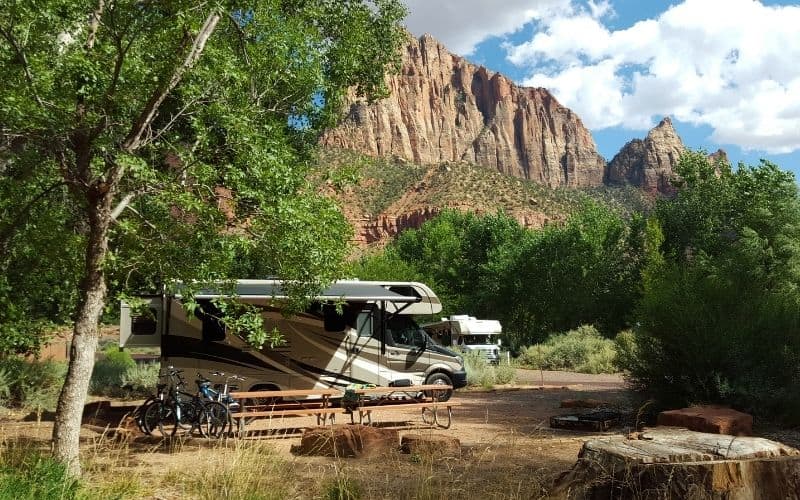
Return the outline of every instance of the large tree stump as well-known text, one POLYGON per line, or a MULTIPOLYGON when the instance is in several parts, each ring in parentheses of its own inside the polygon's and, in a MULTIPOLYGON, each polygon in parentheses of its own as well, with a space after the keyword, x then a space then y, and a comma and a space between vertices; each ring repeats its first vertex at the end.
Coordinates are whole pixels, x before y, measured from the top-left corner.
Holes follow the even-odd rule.
POLYGON ((552 492, 552 499, 602 499, 609 498, 632 499, 694 498, 702 499, 738 500, 800 499, 800 452, 793 448, 761 438, 731 436, 696 432, 678 428, 665 427, 645 431, 630 438, 619 436, 595 439, 585 443, 573 468, 558 480, 552 492))
POLYGON ((399 432, 395 429, 390 429, 359 425, 336 425, 332 426, 318 427, 306 429, 303 434, 300 445, 292 448, 294 454, 336 457, 353 457, 372 456, 398 449, 399 443, 399 432))

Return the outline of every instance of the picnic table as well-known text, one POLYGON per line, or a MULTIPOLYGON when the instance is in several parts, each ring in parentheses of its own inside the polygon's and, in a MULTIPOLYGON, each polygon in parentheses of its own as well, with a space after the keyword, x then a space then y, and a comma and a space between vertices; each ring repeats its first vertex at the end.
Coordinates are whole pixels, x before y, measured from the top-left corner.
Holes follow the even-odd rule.
POLYGON ((247 420, 258 418, 267 418, 301 416, 316 416, 318 425, 326 423, 335 419, 335 414, 344 413, 344 408, 334 407, 331 403, 331 397, 339 397, 343 394, 339 389, 325 389, 271 390, 255 391, 236 391, 231 393, 232 397, 241 401, 240 411, 231 414, 231 418, 238 420, 239 430, 243 432, 247 420), (252 402, 259 399, 265 402, 252 402))
POLYGON ((440 397, 452 390, 452 386, 440 384, 429 384, 400 387, 393 386, 381 387, 359 388, 348 390, 354 397, 349 400, 346 392, 342 405, 351 417, 351 422, 354 423, 358 414, 358 423, 372 424, 372 414, 377 412, 415 408, 421 409, 423 421, 427 424, 438 426, 445 429, 450 427, 452 420, 452 408, 460 404, 449 400, 441 402, 440 397))

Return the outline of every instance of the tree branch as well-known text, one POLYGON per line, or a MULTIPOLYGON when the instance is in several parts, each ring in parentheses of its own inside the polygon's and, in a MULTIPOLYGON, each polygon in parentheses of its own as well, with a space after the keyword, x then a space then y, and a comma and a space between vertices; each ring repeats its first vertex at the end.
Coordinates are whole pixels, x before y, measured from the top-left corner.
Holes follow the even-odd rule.
POLYGON ((150 125, 155 117, 160 106, 168 95, 180 82, 185 73, 192 67, 202 54, 207 41, 214 31, 221 16, 218 12, 213 12, 207 17, 203 26, 194 41, 192 47, 181 65, 176 68, 167 84, 158 87, 148 101, 137 119, 128 135, 122 144, 122 149, 127 152, 132 152, 141 146, 141 139, 145 131, 150 125))
POLYGON ((43 108, 45 107, 44 103, 38 94, 34 86, 33 78, 27 58, 25 53, 14 38, 10 29, 8 30, 0 28, 0 33, 8 42, 13 48, 23 68, 27 84, 35 100, 39 106, 43 108))
POLYGON ((48 187, 23 206, 14 217, 10 218, 7 224, 0 232, 0 249, 5 251, 13 233, 25 220, 24 216, 42 199, 54 190, 59 187, 66 185, 66 182, 57 182, 48 187))

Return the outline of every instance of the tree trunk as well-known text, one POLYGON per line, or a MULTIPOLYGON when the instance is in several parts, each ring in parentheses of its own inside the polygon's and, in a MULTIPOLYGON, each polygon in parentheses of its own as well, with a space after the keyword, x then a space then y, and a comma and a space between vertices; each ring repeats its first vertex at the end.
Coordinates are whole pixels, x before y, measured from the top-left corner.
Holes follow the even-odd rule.
POLYGON ((111 216, 110 206, 112 197, 110 192, 101 192, 89 197, 88 215, 90 228, 86 251, 86 263, 85 274, 80 287, 81 298, 78 306, 73 333, 68 371, 59 397, 53 433, 53 450, 55 458, 67 465, 69 473, 74 476, 80 475, 81 469, 79 459, 79 439, 83 410, 88 391, 98 341, 99 323, 105 305, 107 290, 105 279, 104 264, 108 248, 108 239, 111 216))

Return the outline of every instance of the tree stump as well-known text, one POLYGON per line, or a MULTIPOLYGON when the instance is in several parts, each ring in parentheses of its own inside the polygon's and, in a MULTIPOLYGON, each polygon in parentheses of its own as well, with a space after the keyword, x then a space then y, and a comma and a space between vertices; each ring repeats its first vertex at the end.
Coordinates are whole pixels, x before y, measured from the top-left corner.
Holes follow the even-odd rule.
POLYGON ((457 438, 440 435, 429 435, 407 434, 401 438, 401 451, 404 453, 430 456, 437 455, 435 456, 461 457, 461 447, 460 442, 457 438))
POLYGON ((556 499, 599 499, 603 498, 638 499, 687 498, 730 500, 800 499, 800 452, 793 448, 763 438, 741 437, 696 432, 678 428, 665 427, 645 431, 628 438, 621 436, 595 439, 585 443, 580 453, 578 462, 557 481, 551 494, 556 499))
POLYGON ((352 457, 373 456, 397 449, 399 445, 399 434, 398 430, 359 425, 335 425, 333 426, 317 427, 306 429, 303 434, 300 445, 293 447, 292 452, 299 455, 308 455, 338 457, 352 457))

